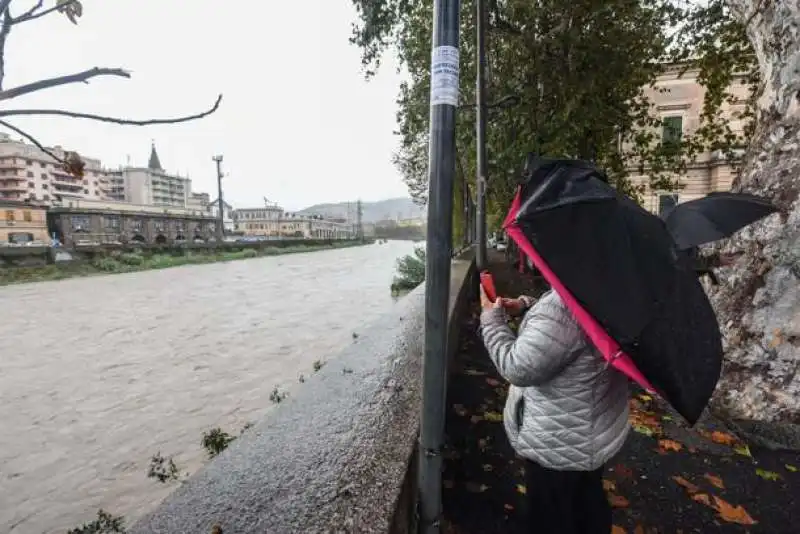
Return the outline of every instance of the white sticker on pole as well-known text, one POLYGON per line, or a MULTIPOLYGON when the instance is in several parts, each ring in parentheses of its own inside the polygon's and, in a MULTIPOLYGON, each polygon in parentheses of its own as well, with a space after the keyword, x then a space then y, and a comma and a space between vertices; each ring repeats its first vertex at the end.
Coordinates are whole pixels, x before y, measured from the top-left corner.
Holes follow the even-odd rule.
POLYGON ((445 105, 458 106, 459 92, 459 48, 452 46, 440 46, 433 49, 431 68, 431 105, 445 105))

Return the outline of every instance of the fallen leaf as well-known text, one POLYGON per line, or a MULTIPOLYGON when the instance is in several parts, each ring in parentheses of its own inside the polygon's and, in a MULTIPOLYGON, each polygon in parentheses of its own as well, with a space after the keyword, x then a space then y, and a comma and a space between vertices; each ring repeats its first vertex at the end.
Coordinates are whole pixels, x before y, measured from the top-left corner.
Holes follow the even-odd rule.
POLYGON ((707 480, 714 486, 719 489, 725 489, 724 483, 720 477, 707 473, 703 476, 707 480))
POLYGON ((631 504, 626 497, 614 494, 608 494, 608 500, 609 504, 614 508, 626 508, 631 504))
POLYGON ((764 470, 759 468, 760 469, 756 469, 756 474, 762 478, 766 480, 775 481, 779 480, 782 477, 778 473, 771 471, 764 470))
POLYGON ((634 425, 633 426, 633 430, 638 433, 642 434, 646 436, 651 437, 654 435, 654 430, 648 427, 643 425, 636 424, 634 425))
POLYGON ((486 373, 473 369, 465 369, 464 374, 465 374, 473 376, 484 376, 486 373))
POLYGON ((485 451, 489 446, 489 438, 482 438, 478 440, 478 446, 481 451, 485 451))
POLYGON ((642 525, 637 525, 634 530, 634 534, 645 534, 644 527, 640 526, 642 525))
POLYGON ((486 421, 493 422, 502 422, 503 420, 503 416, 501 413, 497 412, 490 411, 483 414, 483 416, 486 421))
POLYGON ((482 493, 489 489, 489 486, 472 482, 468 482, 465 486, 467 490, 472 493, 482 493))
POLYGON ((473 424, 477 424, 477 423, 482 421, 483 419, 483 417, 479 415, 473 415, 472 417, 471 415, 470 422, 473 424))
POLYGON ((496 387, 500 385, 502 383, 494 378, 488 377, 485 380, 488 385, 492 387, 496 387))
POLYGON ((527 493, 527 489, 525 485, 521 484, 517 484, 515 489, 516 489, 517 492, 523 495, 526 495, 527 493))
POLYGON ((645 394, 641 394, 637 396, 641 401, 645 402, 649 402, 653 400, 652 396, 645 394))
POLYGON ((454 481, 450 480, 444 480, 442 483, 444 488, 451 489, 455 486, 454 481))
POLYGON ((741 455, 751 458, 752 458, 752 455, 748 445, 745 444, 734 448, 734 452, 741 455))
POLYGON ((727 522, 745 525, 754 525, 756 522, 747 512, 742 506, 734 506, 720 498, 714 495, 714 507, 718 512, 722 519, 727 522))
POLYGON ((663 415, 662 418, 663 421, 673 421, 673 417, 668 415, 663 415))
POLYGON ((789 464, 785 464, 785 469, 791 472, 797 472, 798 470, 798 468, 793 465, 789 464))
POLYGON ((465 407, 461 404, 456 404, 452 406, 456 414, 460 416, 465 416, 469 413, 468 412, 465 407))
POLYGON ((683 487, 691 494, 697 493, 699 491, 699 487, 684 478, 680 476, 673 476, 672 479, 678 484, 683 487))
POLYGON ((714 507, 712 503, 709 495, 704 493, 701 493, 692 495, 693 500, 700 503, 713 508, 714 507))
POLYGON ((482 469, 483 467, 483 471, 488 472, 489 472, 493 471, 494 467, 490 464, 483 464, 482 469))
POLYGON ((616 525, 612 525, 612 529, 611 534, 627 534, 626 530, 625 529, 621 527, 616 525))
POLYGON ((603 487, 606 492, 612 492, 616 491, 616 484, 614 481, 610 480, 604 478, 602 482, 603 483, 603 487))
POLYGON ((683 448, 682 444, 673 440, 667 439, 663 439, 659 441, 659 447, 667 451, 671 450, 677 452, 678 452, 683 448))
POLYGON ((735 444, 737 440, 735 437, 730 434, 718 431, 713 431, 710 435, 710 439, 714 442, 719 444, 726 445, 730 446, 735 444))
POLYGON ((510 504, 504 504, 504 509, 507 511, 512 511, 514 510, 514 506, 510 504))

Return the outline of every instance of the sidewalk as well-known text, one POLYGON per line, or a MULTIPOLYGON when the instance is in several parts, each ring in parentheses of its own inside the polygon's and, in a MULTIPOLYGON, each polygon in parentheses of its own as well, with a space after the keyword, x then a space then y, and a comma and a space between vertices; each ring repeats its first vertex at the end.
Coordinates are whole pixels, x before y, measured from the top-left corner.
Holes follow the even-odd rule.
MULTIPOLYGON (((631 419, 633 430, 624 449, 609 465, 605 481, 609 499, 614 507, 615 534, 762 533, 800 533, 800 454, 770 451, 748 446, 716 422, 710 421, 691 429, 663 403, 638 390, 632 390, 631 419)), ((534 533, 534 528, 525 528, 522 464, 516 459, 505 437, 501 415, 507 387, 496 372, 478 336, 477 304, 474 313, 462 326, 457 371, 450 379, 446 428, 447 445, 443 478, 444 508, 448 532, 461 534, 534 533)), ((500 294, 514 296, 521 293, 536 294, 532 278, 519 275, 503 262, 502 256, 493 255, 492 270, 500 294)))

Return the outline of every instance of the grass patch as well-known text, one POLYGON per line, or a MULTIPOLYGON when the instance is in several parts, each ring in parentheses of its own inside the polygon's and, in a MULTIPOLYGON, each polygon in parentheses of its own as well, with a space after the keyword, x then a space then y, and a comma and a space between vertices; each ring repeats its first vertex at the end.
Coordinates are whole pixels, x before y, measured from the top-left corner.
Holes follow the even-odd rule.
POLYGON ((250 259, 261 257, 335 249, 361 245, 362 243, 351 241, 345 241, 322 245, 308 245, 302 244, 283 246, 268 246, 260 249, 250 248, 219 251, 187 250, 174 249, 168 252, 160 252, 149 256, 134 252, 128 252, 99 257, 89 261, 73 261, 33 267, 0 267, 0 286, 22 283, 49 281, 104 274, 114 274, 167 268, 185 265, 191 265, 250 259))

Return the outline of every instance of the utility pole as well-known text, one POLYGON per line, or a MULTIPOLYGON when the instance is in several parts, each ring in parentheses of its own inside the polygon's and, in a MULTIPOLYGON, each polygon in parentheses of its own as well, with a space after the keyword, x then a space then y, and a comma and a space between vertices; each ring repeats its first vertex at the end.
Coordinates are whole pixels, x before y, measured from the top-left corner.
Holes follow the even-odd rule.
POLYGON ((223 160, 223 155, 216 155, 211 159, 216 163, 218 186, 218 207, 217 236, 217 241, 222 242, 224 238, 224 206, 222 184, 223 173, 221 168, 221 164, 223 160))
POLYGON ((420 428, 418 482, 420 534, 439 534, 442 518, 442 452, 444 437, 447 360, 448 317, 452 242, 453 189, 456 171, 456 155, 455 132, 459 90, 459 0, 433 0, 433 17, 429 141, 429 181, 426 250, 424 348, 421 423, 420 428))
POLYGON ((478 57, 476 83, 476 123, 477 163, 476 167, 477 199, 477 215, 476 228, 478 248, 476 262, 478 269, 486 269, 488 265, 487 260, 486 192, 488 179, 486 137, 487 118, 486 93, 486 9, 485 0, 476 0, 477 10, 477 53, 478 57))
POLYGON ((362 220, 363 214, 362 201, 358 198, 356 205, 356 238, 362 242, 364 238, 363 231, 363 224, 362 220))

